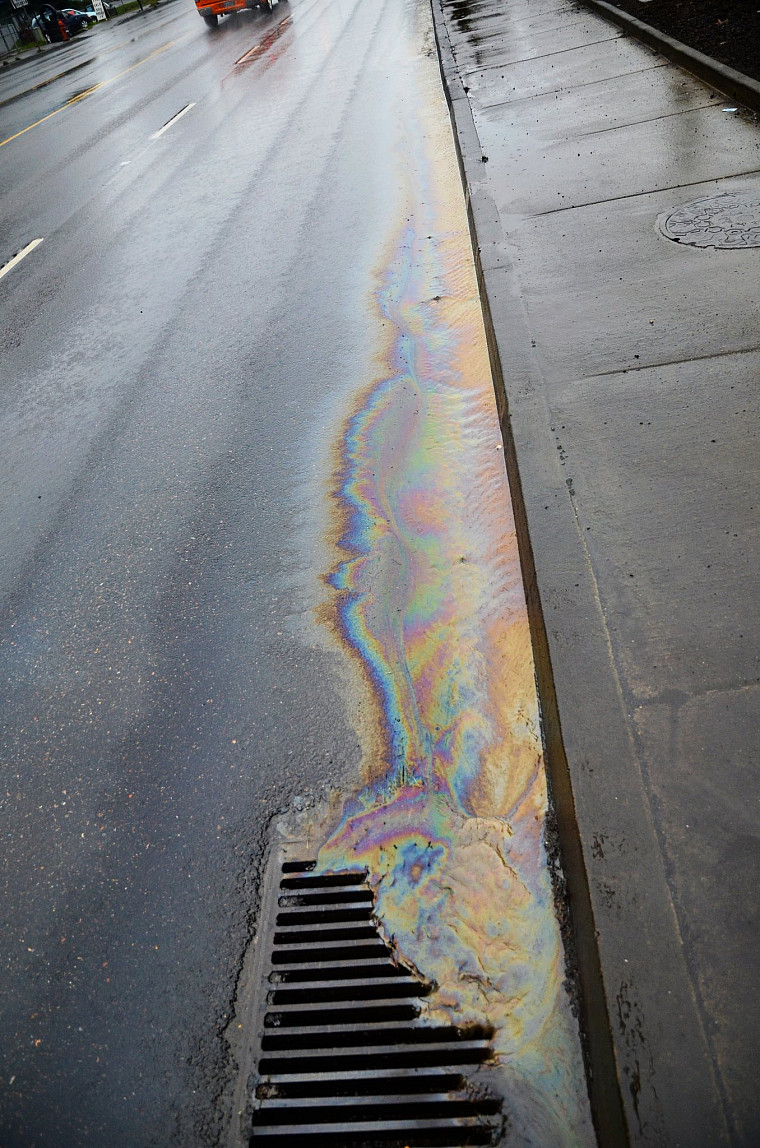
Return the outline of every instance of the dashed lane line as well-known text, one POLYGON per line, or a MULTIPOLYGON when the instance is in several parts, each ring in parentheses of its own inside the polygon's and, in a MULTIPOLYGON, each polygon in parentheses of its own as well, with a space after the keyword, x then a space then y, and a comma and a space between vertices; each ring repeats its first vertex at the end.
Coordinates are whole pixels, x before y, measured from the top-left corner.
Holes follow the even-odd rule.
POLYGON ((29 243, 0 269, 0 280, 6 275, 39 245, 43 242, 43 238, 36 238, 29 243))
POLYGON ((150 137, 155 140, 159 138, 167 131, 180 119, 189 112, 192 108, 196 106, 196 102, 192 102, 184 107, 171 118, 157 131, 150 137))
POLYGON ((150 54, 124 70, 109 78, 96 84, 68 100, 64 105, 5 139, 0 142, 0 148, 18 138, 34 128, 42 124, 101 89, 107 86, 171 48, 196 33, 189 32, 184 35, 163 45, 150 54))

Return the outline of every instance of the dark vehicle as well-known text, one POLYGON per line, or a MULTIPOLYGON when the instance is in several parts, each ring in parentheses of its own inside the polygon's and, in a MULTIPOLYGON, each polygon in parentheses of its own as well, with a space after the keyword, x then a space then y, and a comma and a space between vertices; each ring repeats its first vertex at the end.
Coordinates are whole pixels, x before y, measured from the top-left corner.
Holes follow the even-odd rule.
POLYGON ((61 10, 67 22, 70 31, 72 35, 86 28, 89 28, 94 21, 92 17, 85 11, 70 8, 66 8, 61 10))
POLYGON ((67 41, 72 34, 67 19, 62 12, 51 5, 45 5, 37 16, 33 17, 32 26, 40 29, 48 41, 52 43, 67 41))

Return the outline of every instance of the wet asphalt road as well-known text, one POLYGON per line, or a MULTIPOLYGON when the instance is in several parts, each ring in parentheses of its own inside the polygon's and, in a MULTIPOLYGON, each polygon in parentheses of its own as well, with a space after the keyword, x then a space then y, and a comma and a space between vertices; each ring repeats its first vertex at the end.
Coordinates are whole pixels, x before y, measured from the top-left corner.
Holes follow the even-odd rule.
POLYGON ((319 582, 314 549, 306 543, 323 495, 315 488, 316 456, 333 431, 331 403, 367 358, 360 309, 376 244, 371 221, 382 214, 388 169, 382 110, 402 6, 296 0, 269 15, 246 13, 210 34, 186 0, 175 0, 139 20, 107 25, 0 78, 0 139, 49 117, 0 148, 0 265, 35 237, 45 241, 0 282, 0 594, 0 703, 5 722, 2 798, 0 1144, 13 1145, 210 1144, 220 1133, 231 1069, 221 1037, 256 905, 256 876, 271 817, 296 794, 340 777, 355 767, 357 740, 344 711, 335 660, 312 633, 308 586, 319 582), (19 98, 10 98, 79 62, 79 70, 19 98), (153 133, 191 102, 195 106, 157 140, 153 133))

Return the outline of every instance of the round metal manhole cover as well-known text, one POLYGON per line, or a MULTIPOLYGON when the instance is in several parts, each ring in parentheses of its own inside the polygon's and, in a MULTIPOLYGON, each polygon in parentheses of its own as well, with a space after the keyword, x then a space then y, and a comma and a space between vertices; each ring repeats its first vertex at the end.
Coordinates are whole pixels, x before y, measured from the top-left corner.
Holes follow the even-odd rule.
POLYGON ((760 191, 744 193, 728 193, 696 200, 659 216, 657 222, 660 232, 668 239, 688 245, 729 249, 760 247, 760 191))

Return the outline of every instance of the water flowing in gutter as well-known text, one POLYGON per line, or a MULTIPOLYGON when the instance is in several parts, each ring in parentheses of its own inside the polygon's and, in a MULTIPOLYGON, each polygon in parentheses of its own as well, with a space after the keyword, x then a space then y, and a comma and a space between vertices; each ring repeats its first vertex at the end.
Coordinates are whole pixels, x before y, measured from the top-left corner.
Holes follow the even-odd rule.
POLYGON ((379 349, 374 377, 353 402, 336 445, 331 493, 333 565, 325 576, 331 592, 321 616, 347 653, 360 683, 366 784, 341 809, 319 854, 319 870, 367 867, 375 887, 378 918, 400 954, 438 985, 428 1004, 431 1019, 494 1024, 500 1087, 507 1099, 509 1144, 548 1146, 594 1144, 577 1026, 565 986, 565 964, 545 846, 547 795, 530 638, 510 496, 463 197, 441 90, 433 100, 426 91, 411 105, 398 165, 401 187, 396 224, 378 263, 372 305, 379 349))

